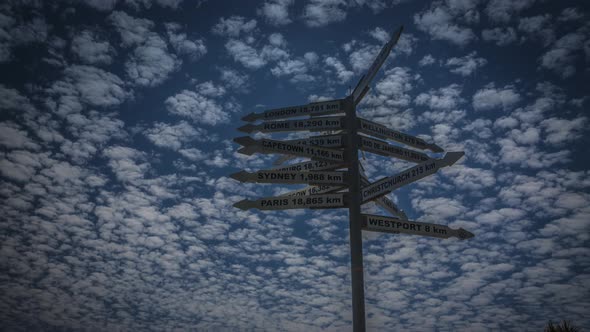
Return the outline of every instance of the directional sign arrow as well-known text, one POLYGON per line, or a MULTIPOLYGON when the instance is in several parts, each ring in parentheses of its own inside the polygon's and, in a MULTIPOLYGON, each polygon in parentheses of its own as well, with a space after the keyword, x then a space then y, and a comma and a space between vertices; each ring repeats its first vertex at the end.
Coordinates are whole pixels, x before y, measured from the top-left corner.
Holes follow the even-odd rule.
POLYGON ((359 118, 359 131, 370 135, 386 139, 390 139, 419 149, 428 149, 434 152, 445 152, 442 148, 433 143, 429 143, 417 137, 394 130, 390 129, 385 126, 365 119, 359 118))
POLYGON ((331 208, 341 208, 346 207, 346 197, 344 193, 339 193, 335 194, 326 194, 301 197, 283 197, 285 196, 263 198, 256 200, 243 200, 234 204, 234 207, 244 210, 255 208, 262 210, 280 210, 291 209, 312 208, 316 209, 331 208))
POLYGON ((301 183, 312 184, 319 184, 342 185, 347 184, 347 172, 311 172, 289 171, 275 171, 263 170, 251 173, 245 171, 241 171, 230 175, 230 177, 241 182, 274 183, 301 184, 301 183))
POLYGON ((451 166, 463 156, 465 152, 449 152, 441 159, 431 159, 415 166, 407 169, 393 176, 384 178, 361 188, 362 203, 365 203, 373 199, 384 195, 396 189, 435 173, 442 167, 451 166))
POLYGON ((431 158, 426 154, 408 149, 393 145, 388 144, 387 142, 371 138, 365 136, 359 135, 360 141, 360 149, 373 153, 385 156, 389 156, 408 161, 417 163, 426 161, 431 158))
POLYGON ((288 165, 275 167, 270 170, 277 171, 311 171, 332 170, 346 167, 346 165, 341 163, 334 163, 318 160, 313 160, 311 161, 307 161, 288 165))
POLYGON ((279 195, 288 197, 293 196, 306 196, 324 194, 338 191, 343 189, 346 187, 341 186, 321 185, 316 186, 309 186, 302 189, 292 191, 279 195))
POLYGON ((238 130, 248 133, 257 132, 262 132, 266 133, 273 132, 300 131, 318 131, 342 129, 344 122, 344 117, 319 117, 315 118, 294 120, 276 121, 264 122, 258 125, 248 124, 238 128, 238 130))
POLYGON ((295 144, 305 145, 318 146, 332 148, 339 148, 343 146, 345 139, 343 135, 323 135, 321 136, 314 136, 307 138, 303 139, 289 140, 284 142, 295 144))
POLYGON ((267 153, 276 153, 287 154, 306 157, 316 160, 323 160, 337 162, 344 162, 345 160, 344 152, 340 150, 319 147, 298 145, 276 140, 264 139, 256 140, 250 137, 246 136, 244 137, 234 138, 234 142, 243 145, 248 148, 247 150, 255 149, 256 152, 267 153))
POLYGON ((343 100, 339 99, 340 100, 335 100, 311 103, 303 105, 285 107, 281 108, 267 110, 261 113, 250 113, 242 118, 243 121, 252 122, 261 119, 265 120, 286 118, 303 116, 308 115, 317 115, 334 114, 344 112, 343 105, 343 100))
POLYGON ((401 233, 426 236, 441 238, 447 239, 451 237, 456 237, 462 240, 471 238, 475 235, 467 231, 462 228, 458 229, 452 229, 445 225, 434 224, 386 217, 376 215, 362 214, 361 217, 361 221, 363 230, 369 231, 384 232, 397 234, 401 233))
POLYGON ((389 42, 385 44, 379 53, 370 67, 366 75, 363 76, 355 88, 352 94, 354 103, 358 103, 363 92, 372 80, 388 56, 390 52, 393 47, 398 41, 401 34, 403 30, 403 26, 401 26, 398 31, 394 34, 389 42))
MULTIPOLYGON (((382 196, 375 199, 374 200, 375 203, 383 208, 393 215, 407 221, 407 217, 404 211, 398 208, 396 204, 388 198, 384 196, 382 196)), ((361 174, 361 182, 362 186, 366 186, 370 184, 369 180, 367 178, 364 174, 361 174)))

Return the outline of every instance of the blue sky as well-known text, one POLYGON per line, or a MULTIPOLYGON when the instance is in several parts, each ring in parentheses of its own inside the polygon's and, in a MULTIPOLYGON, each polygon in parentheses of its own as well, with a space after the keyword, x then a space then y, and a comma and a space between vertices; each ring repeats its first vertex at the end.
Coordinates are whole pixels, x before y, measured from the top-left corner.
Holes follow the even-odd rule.
MULTIPOLYGON (((413 220, 463 227, 476 235, 468 241, 364 232, 366 321, 368 330, 449 331, 539 331, 548 320, 566 320, 590 330, 590 181, 588 139, 590 32, 588 5, 582 1, 453 0, 430 2, 394 0, 217 1, 155 0, 5 1, 0 4, 0 198, 0 320, 5 330, 350 330, 352 325, 347 210, 242 211, 231 206, 239 200, 277 195, 302 186, 239 183, 227 176, 242 169, 250 171, 272 167, 277 155, 241 155, 232 139, 246 134, 237 131, 243 116, 253 111, 345 97, 394 30, 404 24, 404 33, 358 108, 358 115, 437 144, 447 151, 466 151, 461 162, 388 195, 413 220)), ((412 163, 365 153, 361 161, 372 182, 410 167, 412 163)), ((257 134, 255 138, 293 139, 309 133, 257 134)), ((362 208, 367 213, 388 215, 371 202, 362 208)))

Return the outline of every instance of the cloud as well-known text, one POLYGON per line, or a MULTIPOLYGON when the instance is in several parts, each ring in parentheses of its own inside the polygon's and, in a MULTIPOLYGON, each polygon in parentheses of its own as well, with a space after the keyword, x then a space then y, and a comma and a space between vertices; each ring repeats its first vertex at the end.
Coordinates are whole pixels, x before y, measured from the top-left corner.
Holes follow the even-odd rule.
POLYGON ((269 35, 268 40, 268 44, 264 45, 260 51, 242 41, 231 39, 225 44, 225 48, 235 61, 240 63, 247 68, 252 69, 258 69, 264 66, 269 62, 274 61, 289 59, 289 54, 286 49, 286 42, 281 33, 274 33, 269 35))
POLYGON ((122 3, 134 9, 135 10, 139 10, 143 8, 150 9, 154 3, 160 6, 173 9, 177 9, 181 4, 185 0, 118 0, 83 0, 82 2, 86 5, 100 11, 110 11, 115 8, 118 3, 122 3))
POLYGON ((44 17, 34 16, 29 20, 24 21, 23 19, 17 20, 9 15, 12 15, 8 9, 5 13, 0 13, 0 63, 7 62, 12 60, 12 51, 15 46, 22 46, 34 43, 42 43, 46 41, 52 26, 47 24, 44 17))
POLYGON ((49 93, 58 97, 57 104, 57 111, 64 114, 80 111, 82 107, 79 103, 84 103, 92 106, 107 107, 112 107, 122 103, 132 94, 125 89, 124 83, 118 76, 95 67, 82 65, 73 65, 64 70, 64 79, 53 83, 51 87, 47 89, 49 93))
POLYGON ((482 32, 482 37, 484 41, 490 41, 494 42, 498 46, 505 46, 511 44, 517 40, 517 35, 515 31, 512 27, 498 27, 491 29, 484 29, 482 32))
POLYGON ((345 66, 338 59, 334 57, 326 57, 324 60, 325 65, 332 68, 335 72, 340 84, 348 82, 354 75, 354 72, 347 70, 345 66))
POLYGON ((353 70, 357 73, 363 72, 367 70, 372 63, 379 52, 381 48, 375 45, 363 45, 363 46, 353 51, 349 55, 349 62, 352 66, 353 70))
POLYGON ((203 39, 189 40, 187 37, 186 33, 180 33, 181 26, 176 23, 165 23, 168 39, 170 43, 176 52, 180 55, 187 55, 192 61, 199 59, 207 53, 207 48, 204 43, 203 39))
POLYGON ((286 25, 291 23, 292 21, 289 17, 289 7, 295 2, 292 0, 271 0, 263 3, 262 6, 257 9, 257 14, 264 17, 267 22, 272 25, 277 26, 286 25))
POLYGON ((434 110, 448 110, 456 108, 465 101, 460 97, 463 88, 457 84, 452 84, 448 86, 441 88, 437 90, 431 90, 427 93, 421 93, 416 97, 414 102, 418 105, 426 106, 434 110))
POLYGON ((437 40, 445 40, 460 46, 464 46, 477 39, 474 33, 470 28, 458 25, 456 22, 451 10, 445 6, 440 6, 440 3, 437 2, 424 12, 415 14, 414 17, 414 22, 418 29, 429 34, 432 39, 437 40))
POLYGON ((9 88, 2 84, 0 84, 0 110, 16 110, 33 111, 34 107, 28 97, 22 95, 19 91, 15 89, 9 88))
POLYGON ((248 21, 243 17, 239 16, 232 16, 226 19, 222 17, 216 25, 212 29, 212 33, 225 37, 237 38, 243 33, 247 34, 254 31, 256 28, 257 22, 254 18, 248 21))
POLYGON ((115 53, 114 49, 107 40, 100 40, 100 38, 95 32, 88 30, 84 30, 74 36, 71 42, 71 50, 84 64, 111 64, 115 53))
POLYGON ((23 131, 17 124, 10 122, 0 122, 0 144, 6 148, 11 149, 20 149, 35 150, 39 149, 39 145, 34 142, 29 136, 26 131, 23 131))
POLYGON ((563 9, 559 17, 558 16, 558 21, 566 22, 571 21, 576 21, 581 20, 584 16, 584 14, 580 12, 580 9, 575 7, 570 7, 563 9))
POLYGON ((574 75, 576 71, 575 66, 576 52, 583 49, 586 38, 581 32, 574 32, 565 35, 559 39, 553 44, 551 49, 541 56, 540 60, 542 68, 543 67, 551 70, 564 79, 574 75))
POLYGON ((258 69, 267 64, 267 60, 262 57, 256 49, 245 43, 241 41, 231 39, 224 45, 229 54, 233 57, 234 61, 241 63, 245 67, 251 69, 258 69))
POLYGON ((151 33, 145 42, 136 48, 129 59, 125 62, 125 72, 133 81, 137 85, 145 87, 153 87, 161 84, 175 71, 179 68, 182 62, 175 55, 168 52, 167 46, 164 40, 156 34, 151 33))
POLYGON ((588 118, 584 117, 578 117, 571 120, 552 117, 543 121, 539 124, 544 128, 545 136, 544 142, 555 145, 559 145, 564 143, 573 141, 582 136, 587 127, 588 118))
POLYGON ((150 167, 148 163, 145 162, 145 154, 142 152, 132 148, 121 146, 113 146, 104 150, 103 155, 109 159, 108 163, 118 180, 124 183, 132 183, 139 179, 143 179, 147 171, 150 167))
POLYGON ((485 110, 489 110, 501 107, 506 110, 518 103, 521 99, 520 95, 518 94, 513 86, 508 85, 503 88, 498 89, 491 85, 477 91, 474 95, 472 105, 474 109, 478 111, 485 110))
POLYGON ((346 12, 344 8, 347 3, 343 0, 310 0, 304 7, 302 16, 305 23, 308 27, 321 27, 332 23, 341 21, 346 18, 346 12))
POLYGON ((213 99, 207 97, 200 93, 187 90, 183 90, 182 92, 170 97, 166 99, 165 104, 167 109, 170 113, 191 119, 196 123, 201 123, 211 125, 216 125, 221 123, 225 123, 229 121, 229 114, 213 99))
POLYGON ((369 34, 374 38, 380 42, 384 44, 388 42, 390 38, 389 34, 387 31, 380 27, 375 27, 374 29, 369 31, 369 34))
POLYGON ((249 76, 238 71, 228 68, 220 68, 220 79, 224 84, 224 86, 239 92, 247 92, 249 85, 249 76))
POLYGON ((488 17, 492 22, 507 23, 515 16, 525 9, 528 8, 534 4, 535 0, 524 0, 520 1, 502 0, 492 0, 486 5, 485 11, 488 17))
POLYGON ((431 54, 426 54, 419 62, 419 66, 427 66, 435 63, 436 60, 435 59, 431 54))
POLYGON ((556 28, 552 22, 551 23, 552 17, 550 14, 545 14, 529 17, 524 17, 519 20, 518 29, 526 34, 529 38, 534 39, 540 40, 544 46, 550 45, 555 39, 555 32, 556 28))
POLYGON ((474 51, 469 54, 463 57, 458 58, 456 57, 451 58, 446 61, 446 66, 452 68, 450 71, 453 73, 458 74, 462 76, 469 76, 479 68, 487 64, 487 60, 480 57, 476 57, 477 53, 478 52, 474 51))
POLYGON ((199 128, 195 128, 185 121, 181 121, 173 125, 159 122, 155 123, 153 127, 145 131, 144 133, 149 140, 157 146, 174 150, 178 150, 186 143, 193 141, 206 141, 212 139, 205 129, 199 128))
POLYGON ((122 40, 122 46, 127 47, 137 45, 146 41, 150 35, 151 30, 154 26, 154 24, 151 20, 140 18, 135 18, 130 16, 124 12, 120 11, 113 11, 108 17, 108 22, 113 25, 120 35, 122 40))

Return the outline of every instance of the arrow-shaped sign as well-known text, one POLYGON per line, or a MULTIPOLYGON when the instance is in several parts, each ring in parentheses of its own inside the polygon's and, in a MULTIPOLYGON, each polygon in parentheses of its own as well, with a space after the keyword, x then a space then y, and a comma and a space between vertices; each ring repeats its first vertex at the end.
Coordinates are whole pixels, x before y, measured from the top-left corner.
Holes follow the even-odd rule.
POLYGON ((339 163, 334 163, 318 160, 312 160, 283 166, 279 166, 269 169, 275 171, 314 171, 329 170, 333 170, 346 167, 346 165, 339 163))
POLYGON ((250 113, 242 118, 243 121, 252 122, 261 119, 265 120, 286 118, 303 116, 308 115, 317 115, 334 114, 344 112, 343 99, 335 100, 320 102, 316 102, 303 105, 285 107, 281 108, 267 110, 261 113, 250 113))
POLYGON ((284 142, 295 144, 305 145, 318 146, 332 148, 339 148, 343 146, 345 139, 343 135, 324 135, 320 136, 314 136, 307 138, 303 139, 289 140, 284 142))
POLYGON ((312 208, 318 209, 327 208, 342 208, 347 206, 345 193, 338 193, 336 194, 327 194, 298 197, 293 196, 288 198, 284 196, 263 198, 256 200, 243 200, 234 204, 234 207, 244 210, 255 208, 262 210, 282 210, 289 209, 312 208))
POLYGON ((434 224, 386 217, 376 215, 362 214, 361 217, 361 221, 363 230, 369 231, 384 232, 397 234, 401 233, 426 236, 441 238, 447 239, 451 237, 456 237, 462 240, 471 238, 475 235, 467 231, 462 228, 458 229, 452 229, 445 225, 434 224))
POLYGON ((320 131, 342 129, 344 124, 344 117, 319 117, 315 118, 303 119, 296 120, 276 121, 264 122, 258 125, 248 124, 238 128, 238 130, 248 133, 259 132, 267 133, 272 132, 301 131, 320 131))
POLYGON ((365 136, 359 135, 360 141, 360 149, 373 153, 385 156, 389 156, 408 161, 418 163, 426 161, 430 159, 430 157, 423 153, 408 149, 393 145, 388 144, 387 142, 371 138, 365 136))
POLYGON ((319 185, 317 186, 309 186, 302 189, 291 191, 278 196, 284 196, 288 197, 293 196, 306 196, 324 194, 341 190, 346 187, 341 186, 319 185))
MULTIPOLYGON (((407 220, 407 217, 404 211, 398 208, 396 204, 388 198, 384 196, 382 196, 375 199, 374 200, 375 203, 390 213, 394 216, 399 216, 402 220, 407 220)), ((370 184, 369 180, 367 178, 364 174, 361 174, 361 182, 362 186, 366 186, 370 184)))
POLYGON ((361 191, 362 203, 365 203, 371 200, 386 194, 396 189, 435 173, 442 167, 451 166, 463 156, 465 152, 449 152, 441 159, 432 159, 405 170, 393 176, 384 178, 362 188, 361 191))
POLYGON ((241 171, 233 174, 230 177, 241 182, 274 183, 299 184, 303 183, 308 184, 319 184, 342 185, 347 184, 347 172, 340 172, 336 171, 330 172, 322 171, 318 172, 282 171, 264 170, 250 173, 245 171, 241 171))
POLYGON ((345 162, 344 152, 339 150, 319 147, 298 145, 276 140, 264 139, 256 140, 250 137, 246 136, 233 139, 235 140, 233 141, 246 147, 237 151, 244 154, 251 154, 255 152, 268 153, 275 153, 288 154, 306 157, 316 160, 322 160, 340 162, 345 162))
POLYGON ((354 103, 358 103, 361 95, 365 89, 369 84, 376 74, 388 56, 390 52, 393 47, 398 41, 403 29, 402 25, 397 32, 393 35, 391 39, 388 43, 384 45, 380 52, 375 59, 368 71, 366 75, 363 76, 355 88, 352 94, 354 103))
POLYGON ((434 152, 445 152, 442 148, 437 145, 433 143, 429 143, 417 137, 394 130, 390 129, 385 126, 365 119, 359 118, 359 131, 370 135, 386 139, 390 139, 416 148, 423 149, 428 149, 434 152))

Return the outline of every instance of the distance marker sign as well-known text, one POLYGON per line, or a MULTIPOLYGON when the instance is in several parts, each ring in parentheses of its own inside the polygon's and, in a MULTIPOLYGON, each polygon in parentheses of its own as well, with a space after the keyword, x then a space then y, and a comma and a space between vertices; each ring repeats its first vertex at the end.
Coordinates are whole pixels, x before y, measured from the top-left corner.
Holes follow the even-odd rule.
POLYGON ((321 136, 313 136, 308 138, 283 141, 292 144, 307 145, 318 146, 332 148, 339 148, 343 146, 345 140, 343 135, 323 135, 321 136))
POLYGON ((472 238, 474 235, 462 228, 458 229, 452 229, 445 225, 434 224, 386 217, 376 215, 362 214, 361 217, 361 221, 363 230, 369 231, 384 232, 397 234, 401 233, 426 236, 447 239, 451 237, 456 237, 462 240, 472 238))
POLYGON ((243 182, 272 183, 299 184, 319 184, 342 185, 346 185, 347 176, 347 172, 330 171, 316 171, 310 172, 302 171, 281 171, 264 170, 251 173, 245 171, 241 171, 230 175, 231 178, 243 182))
POLYGON ((323 194, 333 192, 339 191, 346 188, 343 186, 317 185, 319 186, 309 186, 305 188, 287 192, 278 196, 306 196, 323 194))
POLYGON ((267 139, 256 140, 250 137, 246 136, 233 139, 235 140, 233 141, 246 147, 238 150, 238 152, 249 155, 256 152, 267 153, 276 153, 287 154, 310 158, 316 160, 323 160, 335 162, 345 162, 344 152, 340 150, 318 147, 286 143, 282 141, 267 139))
POLYGON ((317 115, 334 114, 344 112, 343 99, 334 100, 321 102, 311 103, 303 105, 293 106, 267 110, 261 113, 250 113, 242 118, 243 121, 252 122, 260 119, 265 120, 286 118, 310 115, 317 115))
POLYGON ((306 161, 298 163, 281 166, 274 167, 269 170, 280 171, 312 171, 329 170, 333 170, 346 167, 346 165, 341 163, 334 163, 318 160, 313 160, 311 161, 306 161))
POLYGON ((255 200, 248 200, 246 199, 238 202, 233 205, 234 207, 246 210, 254 208, 262 210, 280 210, 291 209, 312 208, 316 209, 331 208, 342 208, 347 207, 344 193, 340 193, 336 194, 327 194, 298 197, 293 196, 289 197, 284 196, 263 198, 255 200))
POLYGON ((432 159, 405 170, 393 176, 384 178, 361 188, 362 203, 365 203, 375 198, 386 194, 396 189, 435 173, 442 167, 451 166, 463 156, 465 152, 449 152, 441 159, 432 159))
POLYGON ((426 161, 430 159, 430 157, 423 153, 408 149, 393 145, 388 144, 387 142, 371 138, 365 136, 359 135, 360 141, 360 148, 366 151, 384 156, 388 156, 412 162, 418 163, 426 161))
POLYGON ((319 117, 315 118, 294 120, 278 121, 264 122, 258 125, 248 124, 238 128, 238 130, 248 133, 259 132, 267 133, 274 132, 299 131, 325 131, 342 129, 344 124, 344 117, 319 117))
POLYGON ((359 118, 359 131, 369 135, 392 140, 420 149, 428 149, 434 152, 445 152, 442 148, 433 143, 429 143, 417 137, 394 130, 388 128, 382 125, 365 119, 359 118))

